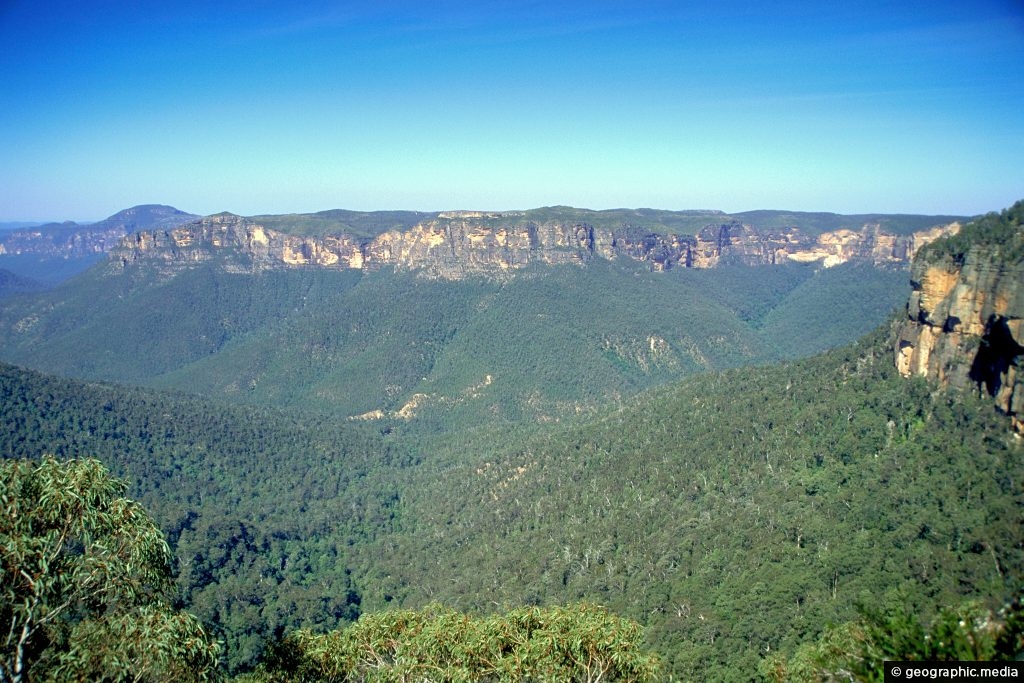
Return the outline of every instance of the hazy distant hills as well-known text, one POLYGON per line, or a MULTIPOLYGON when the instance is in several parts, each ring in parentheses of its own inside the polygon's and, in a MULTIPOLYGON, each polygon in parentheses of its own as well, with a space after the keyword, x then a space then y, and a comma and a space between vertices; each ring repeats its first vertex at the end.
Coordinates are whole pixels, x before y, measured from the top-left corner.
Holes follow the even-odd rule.
POLYGON ((170 228, 200 218, 169 206, 157 205, 141 205, 120 211, 101 221, 83 225, 72 222, 50 223, 0 232, 0 267, 23 276, 50 283, 61 281, 85 269, 99 260, 118 243, 124 235, 140 230, 170 228))
POLYGON ((44 224, 44 222, 38 221, 0 221, 0 231, 5 231, 38 226, 44 224))

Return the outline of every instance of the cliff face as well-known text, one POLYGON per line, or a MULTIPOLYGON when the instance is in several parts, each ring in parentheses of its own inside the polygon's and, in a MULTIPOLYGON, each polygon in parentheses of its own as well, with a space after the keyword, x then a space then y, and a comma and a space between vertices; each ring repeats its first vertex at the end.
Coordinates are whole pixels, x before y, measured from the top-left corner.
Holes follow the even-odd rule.
POLYGON ((224 213, 206 217, 171 229, 142 231, 127 235, 110 254, 123 267, 139 261, 146 261, 165 274, 172 274, 191 264, 217 259, 229 272, 249 272, 266 268, 307 265, 329 267, 362 268, 360 244, 346 236, 307 237, 287 235, 270 230, 236 215, 224 213))
POLYGON ((595 258, 612 259, 627 258, 647 263, 652 270, 713 267, 720 264, 765 265, 787 262, 822 262, 826 267, 849 261, 869 261, 875 263, 906 263, 923 244, 960 229, 957 222, 904 236, 885 233, 877 226, 864 226, 860 231, 841 230, 808 237, 797 228, 765 231, 734 221, 706 226, 694 235, 681 235, 626 225, 618 228, 597 228, 584 222, 569 220, 529 221, 516 214, 448 212, 418 223, 408 230, 392 230, 367 239, 344 234, 308 236, 286 234, 232 214, 218 214, 167 230, 156 230, 132 233, 111 253, 122 266, 143 259, 155 262, 169 272, 191 263, 218 258, 226 268, 239 271, 305 265, 373 270, 385 267, 420 270, 429 276, 455 279, 473 274, 488 275, 515 270, 533 263, 556 264, 583 264, 595 258))
POLYGON ((912 294, 907 307, 907 316, 900 327, 895 350, 896 367, 903 376, 927 376, 945 386, 984 392, 993 399, 998 409, 1011 417, 1013 429, 1019 434, 1024 434, 1024 313, 1024 229, 1020 224, 1020 210, 1014 219, 1011 208, 1000 217, 991 216, 984 219, 997 225, 994 233, 985 225, 965 228, 964 241, 944 249, 941 243, 921 254, 912 267, 912 294))

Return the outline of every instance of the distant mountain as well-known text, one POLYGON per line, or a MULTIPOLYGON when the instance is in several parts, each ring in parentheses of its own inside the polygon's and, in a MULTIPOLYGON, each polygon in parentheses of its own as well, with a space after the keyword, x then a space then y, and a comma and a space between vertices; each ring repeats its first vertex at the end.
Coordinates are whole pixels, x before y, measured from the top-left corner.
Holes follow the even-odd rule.
MULTIPOLYGON (((240 401, 318 409, 388 424, 444 425, 469 420, 551 420, 586 412, 651 386, 692 373, 809 354, 853 339, 879 324, 907 294, 906 275, 899 271, 923 244, 960 228, 946 217, 880 217, 902 232, 891 232, 832 214, 757 213, 756 221, 791 226, 761 229, 716 211, 588 210, 562 206, 511 212, 329 212, 248 219, 228 212, 196 219, 173 208, 146 206, 120 212, 96 227, 91 249, 110 251, 103 266, 48 294, 0 307, 0 358, 48 372, 190 390, 240 401)), ((75 225, 39 231, 50 236, 75 233, 75 225)))
POLYGON ((37 226, 43 224, 43 222, 37 221, 0 221, 0 232, 5 231, 26 228, 37 226))
POLYGON ((52 283, 63 280, 93 264, 119 243, 126 234, 148 229, 167 229, 197 219, 196 215, 184 212, 169 206, 157 205, 140 205, 119 212, 101 221, 84 225, 73 222, 52 223, 0 232, 0 266, 24 276, 52 283))
POLYGON ((199 217, 168 206, 158 205, 140 205, 119 212, 101 221, 82 225, 74 222, 52 223, 19 229, 0 235, 0 255, 12 255, 31 254, 48 257, 76 258, 108 251, 126 234, 147 229, 164 229, 173 227, 195 220, 199 217))

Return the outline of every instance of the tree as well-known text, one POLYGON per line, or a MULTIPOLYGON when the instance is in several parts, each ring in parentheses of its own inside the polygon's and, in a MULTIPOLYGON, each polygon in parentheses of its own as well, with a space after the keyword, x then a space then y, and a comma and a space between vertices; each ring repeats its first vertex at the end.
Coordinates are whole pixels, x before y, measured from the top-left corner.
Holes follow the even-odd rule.
POLYGON ((130 680, 209 680, 218 678, 218 645, 209 639, 196 618, 171 607, 170 551, 159 529, 139 504, 123 497, 127 485, 111 476, 101 463, 90 459, 61 462, 47 456, 39 462, 7 460, 0 463, 0 631, 0 683, 16 683, 31 678, 130 680))
POLYGON ((808 682, 846 680, 883 682, 886 661, 1009 661, 1018 659, 1024 650, 1024 635, 1021 601, 1019 597, 995 614, 978 601, 971 601, 941 608, 929 625, 923 623, 913 607, 904 601, 889 603, 882 610, 860 606, 861 618, 856 621, 828 628, 816 642, 803 644, 790 659, 780 653, 762 661, 759 671, 767 681, 808 682))
POLYGON ((560 607, 528 607, 477 619, 433 603, 420 611, 400 610, 362 615, 357 622, 344 629, 318 635, 306 630, 295 631, 270 650, 266 664, 245 680, 255 683, 275 683, 296 680, 327 683, 351 680, 371 680, 383 683, 413 680, 477 681, 576 681, 587 683, 602 681, 644 682, 657 679, 660 664, 657 657, 642 648, 642 628, 635 622, 615 616, 603 607, 583 603, 560 607))

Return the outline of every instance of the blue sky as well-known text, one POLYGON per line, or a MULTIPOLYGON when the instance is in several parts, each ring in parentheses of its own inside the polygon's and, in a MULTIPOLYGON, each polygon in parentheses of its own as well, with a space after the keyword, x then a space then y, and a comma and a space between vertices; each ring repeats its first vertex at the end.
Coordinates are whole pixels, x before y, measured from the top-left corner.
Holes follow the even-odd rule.
POLYGON ((639 207, 972 214, 1003 208, 1024 196, 1024 2, 1018 0, 829 3, 825 2, 448 2, 77 2, 0 1, 0 219, 98 219, 137 203, 164 203, 202 214, 226 210, 246 215, 331 209, 510 209, 562 204, 593 208, 639 207))

